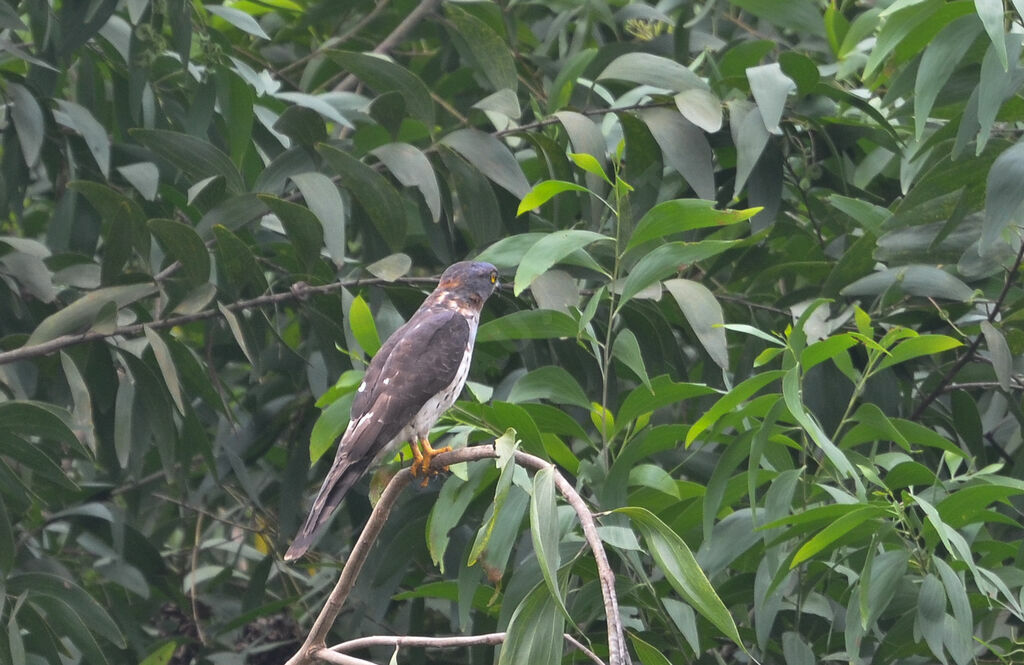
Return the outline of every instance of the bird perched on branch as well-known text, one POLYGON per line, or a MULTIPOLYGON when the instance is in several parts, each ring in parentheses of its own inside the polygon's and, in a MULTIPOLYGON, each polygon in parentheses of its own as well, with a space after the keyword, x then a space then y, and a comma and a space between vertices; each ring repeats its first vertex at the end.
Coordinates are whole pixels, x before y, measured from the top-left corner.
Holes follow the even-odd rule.
POLYGON ((450 446, 434 450, 428 440, 429 431, 460 394, 467 378, 482 306, 498 285, 498 272, 492 264, 481 262, 460 262, 452 265, 442 275, 438 285, 409 320, 389 337, 372 360, 353 400, 349 425, 341 437, 335 459, 313 503, 309 515, 284 557, 287 561, 297 559, 307 551, 346 493, 372 464, 392 454, 402 442, 409 441, 413 455, 412 474, 429 476, 434 455, 449 451, 450 446))

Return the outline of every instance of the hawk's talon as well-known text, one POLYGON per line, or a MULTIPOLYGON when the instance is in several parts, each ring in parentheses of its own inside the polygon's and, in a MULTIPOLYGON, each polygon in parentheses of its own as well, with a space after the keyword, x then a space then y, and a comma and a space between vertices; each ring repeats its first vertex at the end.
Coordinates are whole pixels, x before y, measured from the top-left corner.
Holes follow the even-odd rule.
POLYGON ((413 457, 413 461, 410 470, 411 473, 414 478, 419 475, 418 468, 422 465, 423 455, 420 450, 417 442, 415 439, 409 443, 413 457))
POLYGON ((431 465, 434 457, 440 454, 452 451, 451 446, 445 446, 435 450, 431 445, 428 439, 424 438, 420 442, 421 449, 420 458, 413 463, 414 468, 418 462, 420 469, 424 475, 428 477, 435 476, 442 471, 449 471, 447 466, 437 469, 432 469, 431 465))

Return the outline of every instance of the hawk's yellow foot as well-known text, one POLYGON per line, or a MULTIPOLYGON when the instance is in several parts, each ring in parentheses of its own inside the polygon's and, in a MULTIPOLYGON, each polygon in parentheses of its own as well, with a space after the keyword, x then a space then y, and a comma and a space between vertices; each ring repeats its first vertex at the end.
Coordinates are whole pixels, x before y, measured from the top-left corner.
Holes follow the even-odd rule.
POLYGON ((425 437, 420 440, 421 454, 421 460, 414 462, 414 467, 418 463, 422 472, 425 476, 424 485, 429 477, 436 475, 442 471, 447 472, 449 468, 446 466, 436 469, 431 468, 433 458, 438 455, 452 450, 451 446, 446 446, 436 449, 432 447, 428 439, 425 437))
POLYGON ((413 457, 413 461, 410 469, 412 477, 417 477, 419 473, 419 467, 422 465, 424 457, 419 448, 418 441, 414 439, 409 442, 413 457))

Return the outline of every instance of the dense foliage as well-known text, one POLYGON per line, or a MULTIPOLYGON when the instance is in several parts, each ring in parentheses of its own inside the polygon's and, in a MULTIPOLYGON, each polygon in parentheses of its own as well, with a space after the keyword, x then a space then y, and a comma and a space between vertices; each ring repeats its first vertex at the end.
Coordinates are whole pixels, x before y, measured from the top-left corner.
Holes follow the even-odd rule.
MULTIPOLYGON (((1023 408, 1024 296, 1020 281, 1024 211, 1024 75, 1020 0, 546 2, 399 0, 0 0, 0 208, 0 663, 283 663, 333 583, 386 472, 354 491, 314 554, 296 567, 279 559, 327 467, 366 359, 415 308, 446 264, 477 255, 501 267, 506 287, 487 304, 467 392, 435 431, 458 447, 500 437, 557 464, 599 515, 635 663, 1020 663, 1024 653, 1023 408)), ((504 648, 400 652, 397 662, 530 663, 585 662, 587 656, 563 642, 562 631, 608 657, 597 574, 571 509, 552 500, 550 480, 479 461, 402 497, 333 632, 337 636, 510 632, 504 648)), ((361 654, 386 663, 389 648, 361 654)))

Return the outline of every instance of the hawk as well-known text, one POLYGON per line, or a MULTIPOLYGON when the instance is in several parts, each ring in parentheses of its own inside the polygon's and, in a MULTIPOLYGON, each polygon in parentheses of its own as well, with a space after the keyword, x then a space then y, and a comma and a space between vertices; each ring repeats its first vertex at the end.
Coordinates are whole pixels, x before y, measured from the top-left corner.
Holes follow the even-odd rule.
POLYGON ((307 551, 347 492, 374 463, 391 455, 402 442, 409 441, 413 455, 412 474, 428 475, 433 457, 452 448, 433 449, 428 440, 429 431, 460 393, 467 378, 482 306, 498 285, 498 270, 487 262, 467 262, 454 263, 442 275, 438 285, 409 320, 389 337, 372 360, 353 400, 349 425, 341 438, 334 461, 313 503, 309 515, 285 555, 285 561, 295 560, 307 551))

